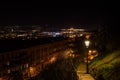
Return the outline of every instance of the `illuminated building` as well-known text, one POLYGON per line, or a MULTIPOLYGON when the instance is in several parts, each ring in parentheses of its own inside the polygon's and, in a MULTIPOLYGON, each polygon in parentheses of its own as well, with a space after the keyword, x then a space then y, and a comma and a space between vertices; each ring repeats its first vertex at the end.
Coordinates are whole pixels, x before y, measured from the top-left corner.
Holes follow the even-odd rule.
POLYGON ((18 50, 5 52, 0 54, 0 76, 1 78, 4 77, 8 76, 11 72, 18 71, 20 71, 23 75, 24 78, 34 77, 35 76, 49 64, 55 60, 56 59, 54 55, 56 55, 61 51, 63 51, 69 48, 69 44, 73 41, 70 39, 64 39, 66 40, 57 41, 45 44, 40 45, 27 48, 23 49, 20 49, 18 50))

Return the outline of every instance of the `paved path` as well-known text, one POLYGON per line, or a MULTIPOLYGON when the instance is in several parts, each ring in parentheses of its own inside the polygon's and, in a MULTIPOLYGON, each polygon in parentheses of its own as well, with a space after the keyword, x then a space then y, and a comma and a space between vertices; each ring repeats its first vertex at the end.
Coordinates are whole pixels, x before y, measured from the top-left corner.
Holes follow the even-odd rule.
POLYGON ((85 63, 82 63, 78 66, 77 71, 77 75, 79 76, 79 80, 95 80, 90 74, 86 74, 86 67, 85 63))

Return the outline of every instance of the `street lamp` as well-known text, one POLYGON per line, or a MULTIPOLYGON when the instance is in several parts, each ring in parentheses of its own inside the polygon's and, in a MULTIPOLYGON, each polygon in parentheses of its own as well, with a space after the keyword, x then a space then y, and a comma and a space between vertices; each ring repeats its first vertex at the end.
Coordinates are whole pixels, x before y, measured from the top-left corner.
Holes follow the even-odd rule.
MULTIPOLYGON (((88 50, 87 50, 86 55, 87 59, 86 66, 86 72, 87 74, 89 70, 88 69, 88 50)), ((85 44, 86 48, 88 49, 88 48, 90 44, 90 40, 85 40, 85 44)))
POLYGON ((85 40, 85 45, 88 49, 90 42, 89 40, 85 40))

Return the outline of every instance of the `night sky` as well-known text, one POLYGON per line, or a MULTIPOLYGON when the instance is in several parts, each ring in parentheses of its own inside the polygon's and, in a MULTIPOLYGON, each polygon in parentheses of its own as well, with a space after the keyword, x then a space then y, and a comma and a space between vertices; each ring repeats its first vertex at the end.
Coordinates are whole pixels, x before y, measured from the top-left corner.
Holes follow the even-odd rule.
POLYGON ((29 5, 22 5, 18 4, 20 5, 4 5, 0 6, 0 25, 31 25, 48 24, 58 24, 67 25, 72 24, 89 25, 96 24, 100 25, 105 23, 106 24, 112 22, 114 17, 112 16, 114 15, 113 12, 114 8, 107 8, 103 6, 105 5, 100 6, 88 7, 90 6, 86 7, 79 7, 71 8, 73 7, 66 8, 62 8, 58 7, 60 8, 55 7, 53 8, 48 8, 50 7, 46 8, 32 5, 27 6, 29 5))

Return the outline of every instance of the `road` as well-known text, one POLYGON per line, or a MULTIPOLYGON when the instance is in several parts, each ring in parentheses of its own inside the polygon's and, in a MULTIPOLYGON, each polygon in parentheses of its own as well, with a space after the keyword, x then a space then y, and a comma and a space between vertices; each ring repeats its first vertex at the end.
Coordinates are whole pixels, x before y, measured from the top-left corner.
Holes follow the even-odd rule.
POLYGON ((40 80, 38 79, 43 80, 41 79, 46 80, 78 80, 78 77, 76 72, 74 68, 72 62, 72 58, 75 57, 71 54, 74 52, 70 49, 68 49, 64 51, 57 52, 48 59, 48 61, 46 61, 46 64, 50 64, 51 65, 47 65, 44 69, 45 70, 42 70, 40 74, 38 74, 35 78, 34 76, 35 79, 33 80, 40 80))

